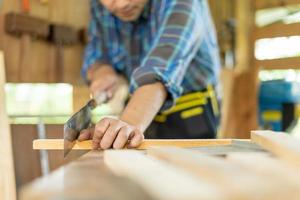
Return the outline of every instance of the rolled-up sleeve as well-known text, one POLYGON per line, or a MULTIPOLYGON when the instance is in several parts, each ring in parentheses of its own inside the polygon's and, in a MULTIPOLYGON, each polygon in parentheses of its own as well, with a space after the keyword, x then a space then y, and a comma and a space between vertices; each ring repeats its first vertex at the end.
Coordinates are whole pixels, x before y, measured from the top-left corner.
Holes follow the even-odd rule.
POLYGON ((168 96, 166 101, 161 110, 165 110, 173 106, 175 101, 182 93, 182 89, 181 85, 189 64, 196 54, 201 42, 203 30, 203 27, 200 20, 201 4, 199 0, 173 0, 165 9, 165 14, 162 20, 159 24, 159 29, 149 52, 143 60, 141 66, 135 69, 132 75, 130 91, 132 92, 139 87, 148 84, 154 83, 158 81, 162 82, 168 92, 168 96))
POLYGON ((93 64, 97 63, 105 63, 107 62, 105 57, 103 54, 102 41, 101 36, 101 32, 99 28, 100 25, 101 27, 100 20, 97 20, 97 15, 99 15, 99 9, 96 8, 100 5, 97 1, 93 0, 91 0, 91 17, 89 25, 88 33, 88 37, 89 41, 85 49, 84 54, 84 58, 83 65, 81 70, 81 74, 85 81, 87 81, 87 72, 93 64))

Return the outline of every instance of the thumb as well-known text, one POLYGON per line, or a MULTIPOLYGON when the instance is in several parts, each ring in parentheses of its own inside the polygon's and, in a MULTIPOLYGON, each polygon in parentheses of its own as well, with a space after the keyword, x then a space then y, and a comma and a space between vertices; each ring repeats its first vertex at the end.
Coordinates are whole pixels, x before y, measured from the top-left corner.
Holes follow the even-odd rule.
POLYGON ((128 148, 136 148, 141 144, 144 139, 144 135, 138 131, 135 131, 134 134, 131 139, 128 145, 128 148))
POLYGON ((81 141, 88 140, 92 138, 93 137, 94 127, 90 127, 92 128, 85 129, 81 131, 78 137, 78 140, 81 141))

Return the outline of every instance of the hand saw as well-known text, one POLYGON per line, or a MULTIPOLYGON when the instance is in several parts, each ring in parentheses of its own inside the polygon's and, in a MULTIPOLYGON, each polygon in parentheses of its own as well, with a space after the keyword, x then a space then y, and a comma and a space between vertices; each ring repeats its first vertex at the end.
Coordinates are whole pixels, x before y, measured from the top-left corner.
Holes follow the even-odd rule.
POLYGON ((68 156, 67 155, 71 150, 76 142, 81 131, 90 127, 92 122, 92 110, 99 105, 108 101, 108 97, 107 93, 102 93, 99 95, 94 99, 94 98, 88 101, 86 105, 83 107, 68 120, 64 125, 64 157, 68 156))

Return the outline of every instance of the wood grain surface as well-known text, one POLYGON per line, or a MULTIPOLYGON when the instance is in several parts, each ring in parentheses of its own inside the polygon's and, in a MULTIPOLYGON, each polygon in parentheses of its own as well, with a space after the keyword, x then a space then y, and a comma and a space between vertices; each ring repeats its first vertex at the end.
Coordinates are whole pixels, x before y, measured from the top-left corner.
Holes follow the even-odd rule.
POLYGON ((5 98, 4 88, 5 80, 4 59, 3 52, 0 51, 0 131, 0 187, 0 199, 7 200, 12 200, 16 199, 16 192, 15 179, 13 159, 12 145, 11 136, 8 119, 6 111, 5 98))
POLYGON ((208 199, 206 200, 215 199, 221 200, 226 199, 223 194, 217 187, 196 177, 189 173, 173 165, 148 156, 137 150, 106 150, 104 153, 104 162, 113 172, 120 176, 125 176, 130 178, 137 182, 151 194, 157 198, 163 200, 185 200, 208 199))
POLYGON ((103 158, 103 153, 98 151, 91 151, 78 159, 58 169, 46 177, 40 178, 23 188, 20 193, 20 200, 43 200, 56 199, 97 200, 131 200, 135 199, 154 200, 154 198, 149 194, 138 184, 128 178, 116 176, 104 165, 103 158))
POLYGON ((269 151, 277 156, 281 159, 296 167, 300 170, 300 140, 289 135, 285 133, 281 133, 270 131, 252 131, 251 136, 251 140, 269 151))
MULTIPOLYGON (((247 200, 258 199, 262 200, 285 199, 292 199, 296 200, 300 195, 300 179, 282 179, 282 182, 278 177, 279 175, 276 170, 269 173, 263 174, 242 165, 237 164, 221 157, 216 157, 204 155, 194 151, 179 148, 169 147, 165 148, 154 148, 147 150, 148 154, 165 161, 171 163, 176 166, 186 170, 192 173, 200 179, 215 185, 215 187, 219 188, 222 194, 223 199, 242 199, 247 200)), ((253 165, 257 165, 255 157, 252 158, 253 165)), ((247 155, 247 153, 240 153, 240 155, 247 155)), ((266 153, 257 153, 259 155, 266 153)))

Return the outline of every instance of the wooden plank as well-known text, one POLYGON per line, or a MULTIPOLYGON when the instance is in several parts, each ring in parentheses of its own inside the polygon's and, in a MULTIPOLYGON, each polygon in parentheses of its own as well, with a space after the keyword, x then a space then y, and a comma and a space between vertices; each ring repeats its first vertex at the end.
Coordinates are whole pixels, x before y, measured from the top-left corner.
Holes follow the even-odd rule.
POLYGON ((255 9, 257 10, 261 9, 265 9, 277 7, 282 7, 294 4, 300 4, 300 1, 298 0, 255 0, 255 9))
MULTIPOLYGON (((190 148, 192 147, 207 146, 224 145, 228 145, 232 143, 232 139, 147 139, 142 142, 142 143, 137 149, 143 150, 153 146, 174 146, 190 148)), ((62 150, 64 146, 64 140, 62 139, 38 139, 33 141, 33 149, 40 149, 57 150, 61 149, 62 150)), ((82 150, 88 150, 92 149, 92 142, 91 140, 81 141, 83 142, 76 141, 76 142, 73 148, 73 149, 82 150)))
POLYGON ((218 188, 206 183, 201 180, 196 178, 187 172, 167 163, 147 156, 142 153, 135 150, 108 150, 104 152, 104 162, 112 171, 118 175, 129 177, 137 182, 151 194, 155 197, 162 200, 166 200, 173 199, 171 200, 200 199, 226 199, 218 188))
POLYGON ((299 168, 295 168, 280 160, 268 154, 260 153, 232 153, 227 155, 225 159, 244 168, 248 170, 251 174, 255 173, 267 179, 273 180, 275 182, 279 182, 285 185, 281 188, 280 187, 280 192, 285 193, 289 195, 289 197, 284 197, 287 199, 295 199, 295 200, 299 199, 300 181, 300 173, 299 168))
POLYGON ((148 200, 156 200, 146 192, 143 188, 133 181, 128 178, 115 176, 104 164, 103 159, 103 153, 98 151, 91 151, 85 155, 58 169, 46 176, 38 179, 24 187, 22 189, 20 193, 20 200, 38 200, 61 199, 86 199, 95 200, 100 199, 123 200, 141 199, 148 200))
POLYGON ((12 144, 9 124, 7 114, 6 115, 5 95, 4 86, 5 82, 4 59, 3 52, 0 51, 0 108, 1 106, 0 113, 0 169, 0 199, 7 200, 12 200, 16 199, 16 192, 15 179, 13 159, 12 144))
POLYGON ((223 145, 209 146, 199 147, 189 148, 196 151, 202 154, 209 155, 221 156, 225 156, 234 152, 241 152, 239 153, 246 152, 266 152, 265 150, 258 145, 254 143, 245 141, 239 141, 233 140, 232 144, 228 145, 223 145))
POLYGON ((268 70, 283 69, 294 69, 299 70, 300 68, 300 57, 292 57, 288 58, 284 58, 268 60, 256 60, 255 62, 256 66, 261 68, 262 69, 268 70))
MULTIPOLYGON (((148 155, 154 156, 188 171, 206 182, 213 184, 220 188, 224 196, 230 199, 257 199, 261 200, 284 199, 297 199, 300 194, 300 186, 299 184, 292 186, 292 184, 287 185, 283 180, 282 182, 260 173, 260 174, 251 171, 244 167, 228 161, 223 158, 218 157, 206 156, 191 150, 182 149, 169 147, 170 148, 154 148, 147 151, 148 155)), ((252 161, 257 164, 255 160, 252 161)))
POLYGON ((300 140, 284 133, 280 133, 269 131, 252 131, 251 136, 251 140, 256 143, 268 150, 280 158, 293 166, 300 168, 300 140))
POLYGON ((282 37, 295 36, 299 36, 300 34, 300 23, 285 24, 281 23, 277 23, 275 24, 274 24, 259 28, 255 29, 254 36, 256 40, 258 39, 267 38, 282 37))
POLYGON ((293 167, 284 162, 283 162, 275 157, 271 156, 270 154, 264 153, 253 152, 249 153, 238 153, 234 152, 236 153, 230 153, 226 155, 226 160, 239 165, 254 173, 262 174, 271 177, 278 179, 278 181, 285 182, 291 186, 287 187, 292 187, 296 185, 299 187, 300 185, 300 173, 299 169, 293 167), (256 163, 260 163, 259 165, 256 163), (281 175, 284 174, 284 176, 281 175))

